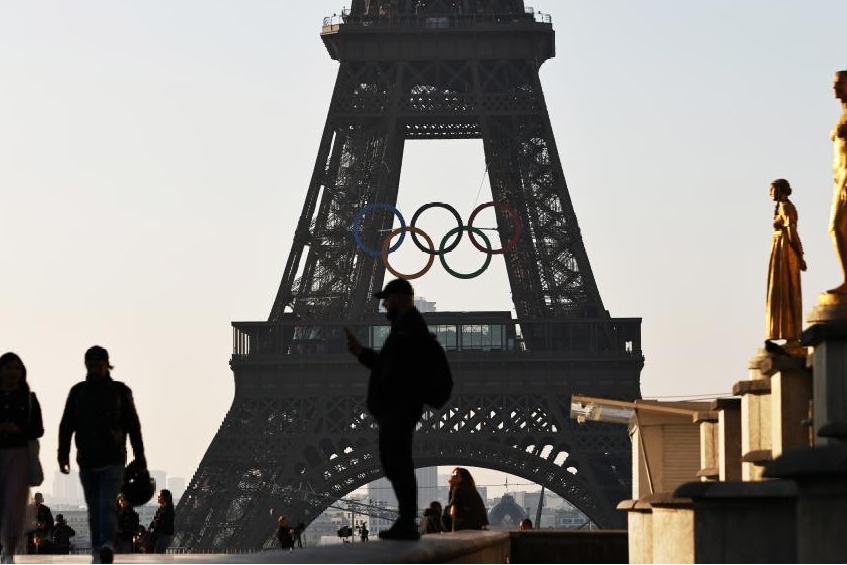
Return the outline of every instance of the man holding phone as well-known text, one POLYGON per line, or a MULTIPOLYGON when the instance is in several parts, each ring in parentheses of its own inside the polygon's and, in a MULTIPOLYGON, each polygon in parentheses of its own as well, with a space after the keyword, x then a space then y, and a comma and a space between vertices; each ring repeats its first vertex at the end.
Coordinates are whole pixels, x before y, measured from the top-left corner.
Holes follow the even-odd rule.
POLYGON ((426 323, 414 304, 414 293, 411 284, 403 279, 395 279, 386 284, 383 290, 373 295, 381 300, 392 328, 380 352, 363 346, 350 330, 345 328, 348 350, 365 366, 371 369, 367 397, 367 408, 379 425, 379 455, 385 476, 391 483, 398 500, 399 518, 392 527, 379 533, 380 539, 413 541, 421 539, 415 523, 417 512, 417 497, 412 446, 414 431, 423 411, 423 402, 415 384, 417 379, 426 378, 420 373, 430 333, 426 323))

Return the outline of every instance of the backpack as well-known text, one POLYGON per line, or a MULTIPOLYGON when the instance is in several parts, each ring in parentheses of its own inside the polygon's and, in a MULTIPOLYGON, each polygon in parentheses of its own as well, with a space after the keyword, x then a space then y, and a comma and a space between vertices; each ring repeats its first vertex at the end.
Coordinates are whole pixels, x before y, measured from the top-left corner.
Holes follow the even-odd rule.
POLYGON ((446 353, 434 333, 428 332, 426 340, 424 371, 421 377, 421 398, 425 404, 435 409, 441 409, 447 402, 451 395, 454 383, 446 353))

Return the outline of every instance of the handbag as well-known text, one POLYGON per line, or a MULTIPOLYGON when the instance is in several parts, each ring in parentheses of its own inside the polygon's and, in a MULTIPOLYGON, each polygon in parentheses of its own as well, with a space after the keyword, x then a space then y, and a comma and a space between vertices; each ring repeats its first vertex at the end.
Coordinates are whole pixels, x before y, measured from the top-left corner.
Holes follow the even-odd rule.
MULTIPOLYGON (((29 486, 40 486, 44 480, 44 475, 42 466, 39 459, 40 445, 39 440, 28 440, 28 482, 29 486)), ((31 422, 32 402, 32 393, 30 393, 29 400, 29 417, 31 422)))

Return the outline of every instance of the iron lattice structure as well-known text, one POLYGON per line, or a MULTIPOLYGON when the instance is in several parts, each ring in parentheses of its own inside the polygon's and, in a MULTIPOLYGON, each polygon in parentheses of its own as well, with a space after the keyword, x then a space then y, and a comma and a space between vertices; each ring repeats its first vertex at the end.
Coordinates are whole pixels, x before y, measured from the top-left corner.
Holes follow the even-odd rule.
MULTIPOLYGON (((371 295, 383 285, 384 267, 380 259, 361 252, 350 234, 357 212, 371 203, 396 204, 405 140, 481 138, 494 199, 513 204, 524 230, 513 251, 504 255, 517 319, 507 312, 433 313, 426 318, 447 348, 456 381, 454 397, 443 410, 426 412, 416 437, 415 455, 417 466, 456 464, 494 469, 527 478, 568 499, 601 527, 625 527, 625 517, 614 507, 630 494, 631 447, 626 428, 612 424, 577 425, 569 417, 572 392, 628 400, 640 398, 640 319, 612 319, 603 307, 568 193, 539 78, 539 66, 554 54, 554 34, 549 17, 536 14, 520 0, 354 0, 349 11, 324 21, 322 38, 330 55, 341 63, 303 210, 268 322, 234 323, 235 400, 177 508, 177 545, 194 548, 257 547, 271 543, 275 524, 268 511, 281 508, 295 522, 312 520, 335 500, 381 476, 374 423, 364 408, 366 374, 344 350, 343 325, 352 326, 367 344, 378 347, 388 331, 371 295)), ((373 249, 395 221, 392 213, 377 209, 361 218, 360 236, 373 249)), ((516 230, 511 215, 496 207, 497 230, 503 242, 516 230)))

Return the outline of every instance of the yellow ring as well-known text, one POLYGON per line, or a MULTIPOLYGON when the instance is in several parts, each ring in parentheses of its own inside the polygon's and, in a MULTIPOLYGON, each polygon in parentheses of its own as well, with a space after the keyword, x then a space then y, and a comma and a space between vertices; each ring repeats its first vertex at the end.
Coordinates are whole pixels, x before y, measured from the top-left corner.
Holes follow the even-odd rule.
POLYGON ((423 269, 415 273, 408 275, 399 272, 392 268, 388 261, 389 247, 393 237, 405 231, 408 231, 423 236, 429 245, 429 248, 433 249, 433 242, 429 236, 422 229, 411 226, 407 226, 394 229, 383 238, 381 245, 381 252, 380 257, 386 269, 396 277, 408 280, 412 280, 420 277, 427 273, 434 263, 435 254, 428 254, 428 261, 423 269))

